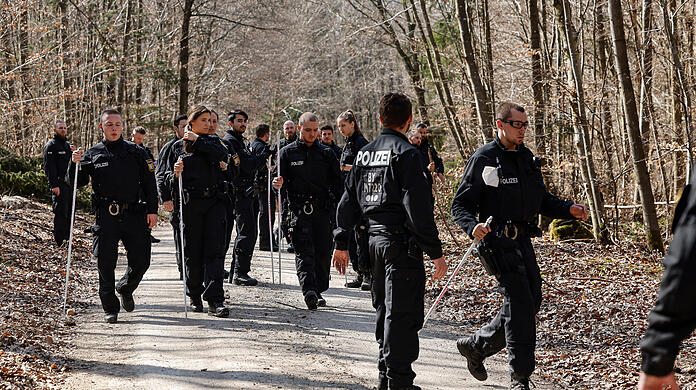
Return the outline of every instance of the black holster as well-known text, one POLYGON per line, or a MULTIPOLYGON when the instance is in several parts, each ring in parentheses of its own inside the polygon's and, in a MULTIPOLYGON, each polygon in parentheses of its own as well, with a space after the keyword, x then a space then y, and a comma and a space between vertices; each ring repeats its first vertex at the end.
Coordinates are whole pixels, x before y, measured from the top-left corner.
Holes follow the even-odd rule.
POLYGON ((359 271, 364 275, 371 275, 372 267, 372 263, 371 258, 369 255, 369 236, 367 227, 367 223, 363 221, 355 227, 356 242, 358 249, 358 262, 357 266, 359 271))
POLYGON ((487 274, 496 277, 500 276, 501 272, 499 265, 499 260, 495 249, 492 248, 488 240, 482 239, 478 244, 475 252, 479 258, 487 274))

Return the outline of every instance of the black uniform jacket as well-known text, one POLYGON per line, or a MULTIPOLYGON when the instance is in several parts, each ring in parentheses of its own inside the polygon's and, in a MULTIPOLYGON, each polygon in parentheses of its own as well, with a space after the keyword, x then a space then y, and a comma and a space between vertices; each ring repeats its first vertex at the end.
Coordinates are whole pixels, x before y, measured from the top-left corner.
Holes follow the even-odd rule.
POLYGON ((330 145, 322 144, 325 146, 329 147, 334 153, 338 161, 341 157, 343 149, 334 142, 332 140, 332 144, 330 145))
MULTIPOLYGON (((340 159, 340 165, 352 165, 359 150, 369 143, 364 137, 356 131, 351 136, 346 139, 346 143, 342 151, 340 159)), ((347 171, 345 174, 347 175, 347 171)))
POLYGON ((672 371, 680 343, 691 334, 696 326, 696 176, 685 189, 676 209, 673 226, 674 236, 664 260, 665 267, 656 304, 648 318, 648 328, 641 344, 642 358, 642 370, 649 375, 663 376, 672 371))
POLYGON ((65 179, 67 169, 70 163, 72 152, 70 148, 70 144, 64 139, 58 135, 54 135, 54 138, 48 141, 43 150, 44 170, 47 177, 48 178, 49 188, 59 187, 61 184, 65 185, 64 179, 65 179))
MULTIPOLYGON (((250 147, 252 154, 259 156, 267 153, 270 149, 269 145, 265 142, 258 138, 256 138, 251 142, 250 147)), ((256 176, 256 183, 262 188, 266 191, 267 187, 268 169, 262 168, 257 171, 256 176)))
POLYGON ((421 249, 432 259, 442 257, 442 250, 437 228, 434 221, 431 188, 422 167, 423 163, 421 154, 402 133, 389 129, 383 129, 381 135, 359 151, 355 158, 353 166, 345 183, 345 189, 337 210, 337 227, 333 235, 338 250, 347 250, 349 235, 362 216, 366 219, 371 227, 377 225, 405 227, 416 240, 421 249))
POLYGON ((489 216, 493 216, 495 224, 509 221, 518 223, 529 222, 539 213, 553 218, 574 219, 569 210, 572 202, 562 200, 547 192, 540 168, 535 164, 532 152, 522 144, 515 150, 507 150, 498 137, 476 150, 467 163, 464 174, 452 204, 452 217, 464 231, 471 236, 472 232, 478 221, 485 221, 489 216))
POLYGON ((157 187, 161 202, 172 201, 172 189, 169 185, 169 181, 165 180, 165 175, 167 171, 171 171, 174 167, 169 165, 170 161, 169 156, 173 145, 178 139, 176 135, 172 139, 167 142, 161 149, 158 156, 158 162, 155 175, 156 177, 157 187))
POLYGON ((428 140, 424 138, 418 148, 420 152, 421 152, 426 163, 426 168, 430 163, 430 159, 435 165, 434 173, 444 173, 444 167, 443 160, 439 156, 435 148, 428 140))
POLYGON ((245 139, 241 133, 236 132, 229 128, 223 138, 228 144, 229 153, 231 156, 231 164, 238 168, 238 174, 230 176, 237 176, 233 178, 235 187, 243 193, 246 188, 238 188, 242 186, 248 186, 253 183, 257 171, 265 166, 265 162, 268 155, 266 152, 260 155, 254 154, 245 144, 245 139))
POLYGON ((173 144, 168 158, 171 169, 165 173, 165 178, 168 182, 168 187, 178 190, 178 178, 175 178, 173 167, 180 157, 183 161, 185 166, 182 175, 183 188, 193 190, 206 190, 220 185, 224 179, 225 172, 220 167, 220 162, 228 162, 229 158, 228 151, 225 143, 216 136, 210 135, 199 135, 197 139, 192 143, 193 153, 186 153, 183 146, 183 140, 178 140, 173 144))
MULTIPOLYGON (((104 139, 84 153, 81 160, 77 183, 80 187, 88 184, 91 176, 92 182, 92 188, 97 202, 108 201, 115 201, 125 203, 136 203, 143 199, 148 214, 156 214, 158 209, 157 191, 154 173, 154 164, 143 149, 134 143, 120 139, 110 142, 104 139)), ((66 181, 71 182, 74 178, 74 163, 71 162, 66 181)))
POLYGON ((295 203, 299 201, 312 199, 325 204, 335 203, 341 195, 343 180, 336 157, 331 150, 317 140, 309 147, 298 139, 280 150, 279 154, 280 162, 280 172, 283 179, 283 185, 282 190, 286 199, 291 203, 295 203))

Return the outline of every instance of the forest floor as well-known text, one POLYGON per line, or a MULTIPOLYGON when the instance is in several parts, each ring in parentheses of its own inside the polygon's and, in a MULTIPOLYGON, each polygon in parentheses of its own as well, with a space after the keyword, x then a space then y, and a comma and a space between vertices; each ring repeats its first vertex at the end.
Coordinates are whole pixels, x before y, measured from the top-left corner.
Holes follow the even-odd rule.
MULTIPOLYGON (((153 263, 136 294, 136 312, 122 312, 116 325, 104 324, 97 294, 96 265, 89 254, 92 238, 83 232, 90 224, 91 216, 78 216, 71 276, 70 307, 75 309, 75 326, 65 326, 62 310, 65 250, 54 248, 50 207, 33 202, 21 210, 0 209, 0 320, 0 389, 25 388, 199 388, 321 388, 370 389, 376 384, 374 314, 368 293, 342 288, 344 278, 333 273, 330 290, 325 294, 329 307, 312 312, 306 310, 298 289, 292 254, 283 253, 283 286, 271 284, 270 253, 257 251, 252 272, 262 281, 258 287, 246 288, 225 284, 231 315, 229 319, 218 319, 202 313, 190 313, 187 321, 183 312, 183 289, 173 259, 173 244, 169 224, 162 225, 153 233, 163 241, 153 246, 153 263)), ((647 315, 654 302, 661 272, 660 258, 633 244, 603 247, 588 243, 554 243, 545 238, 534 239, 544 280, 544 299, 537 323, 537 370, 532 379, 540 389, 632 388, 636 385, 640 359, 639 341, 645 329, 647 315)), ((506 352, 501 352, 487 361, 491 378, 483 383, 472 380, 454 346, 454 339, 472 332, 492 318, 502 300, 491 277, 485 276, 477 259, 468 259, 431 321, 421 333, 421 354, 414 368, 417 373, 416 383, 427 389, 462 389, 507 388, 506 352)), ((693 338, 686 341, 677 363, 681 382, 688 389, 696 385, 696 344, 693 338)), ((451 270, 463 253, 440 222, 451 270)), ((427 280, 426 308, 437 295, 444 283, 427 280)), ((458 243, 468 246, 468 239, 455 232, 458 243)), ((117 274, 123 271, 125 256, 122 252, 117 274)))

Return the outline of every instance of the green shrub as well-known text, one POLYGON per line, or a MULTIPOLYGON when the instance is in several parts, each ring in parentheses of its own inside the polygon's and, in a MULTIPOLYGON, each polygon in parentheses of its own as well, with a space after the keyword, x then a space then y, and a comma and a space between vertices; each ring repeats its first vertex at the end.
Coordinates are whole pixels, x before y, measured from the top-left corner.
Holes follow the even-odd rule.
POLYGON ((594 237, 592 230, 585 224, 578 220, 572 220, 554 219, 549 226, 549 235, 555 242, 573 239, 593 239, 594 237))

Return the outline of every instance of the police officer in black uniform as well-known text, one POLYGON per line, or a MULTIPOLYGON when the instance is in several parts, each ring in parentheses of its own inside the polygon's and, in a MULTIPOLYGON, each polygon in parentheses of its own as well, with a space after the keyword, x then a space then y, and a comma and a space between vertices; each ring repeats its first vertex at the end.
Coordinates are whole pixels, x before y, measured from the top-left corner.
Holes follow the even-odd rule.
MULTIPOLYGON (((146 130, 143 126, 138 126, 133 129, 131 136, 131 142, 133 142, 140 147, 144 149, 149 159, 152 160, 157 166, 157 162, 148 146, 144 145, 144 139, 146 134, 146 130)), ((159 243, 160 240, 151 235, 151 228, 149 231, 149 236, 152 243, 159 243)))
POLYGON ((62 121, 58 121, 54 126, 54 137, 48 141, 43 150, 44 169, 52 194, 52 208, 54 215, 54 238, 58 246, 62 245, 69 239, 72 202, 72 183, 65 183, 64 179, 70 160, 72 151, 70 143, 67 140, 67 127, 66 123, 62 121))
MULTIPOLYGON (((259 249, 263 251, 277 250, 277 241, 275 235, 271 236, 269 228, 268 169, 264 168, 257 171, 256 176, 256 184, 259 189, 258 200, 258 205, 259 215, 258 219, 259 241, 259 249)), ((270 127, 266 124, 258 124, 255 130, 256 137, 250 145, 251 152, 256 155, 261 155, 269 151, 274 152, 271 148, 269 143, 270 135, 270 127)), ((276 200, 275 191, 270 191, 271 198, 270 201, 270 221, 272 226, 275 220, 275 204, 276 200)))
POLYGON ((377 312, 375 336, 379 346, 379 389, 421 389, 412 383, 416 375, 411 368, 419 353, 418 332, 423 325, 425 277, 423 251, 433 260, 436 267, 434 278, 438 279, 445 275, 447 269, 433 215, 433 208, 430 186, 422 169, 422 157, 419 151, 409 143, 405 135, 412 120, 412 104, 402 93, 389 93, 382 98, 380 104, 380 120, 384 128, 379 136, 360 151, 355 158, 337 213, 337 228, 334 234, 336 247, 333 258, 334 264, 340 273, 344 274, 349 260, 348 243, 353 230, 363 217, 367 219, 369 226, 369 254, 372 265, 372 302, 377 312))
MULTIPOLYGON (((360 149, 369 143, 362 134, 353 111, 347 110, 338 116, 337 121, 337 126, 345 138, 346 142, 341 154, 340 163, 341 169, 346 179, 352 167, 355 157, 360 149)), ((360 268, 360 264, 366 263, 367 249, 365 248, 366 244, 366 233, 364 230, 365 224, 361 223, 350 239, 349 244, 349 248, 352 267, 357 275, 355 279, 346 283, 345 287, 352 288, 360 288, 365 291, 370 290, 370 277, 369 272, 364 273, 360 268)))
POLYGON ((282 149, 279 154, 281 175, 273 180, 274 188, 283 190, 283 196, 287 201, 290 216, 289 223, 289 231, 295 249, 297 273, 306 305, 311 310, 316 310, 318 306, 325 306, 326 302, 321 293, 328 290, 332 247, 330 221, 334 216, 333 206, 341 193, 343 181, 336 158, 332 151, 317 139, 319 124, 315 114, 307 112, 300 117, 298 126, 300 133, 299 139, 282 149))
MULTIPOLYGON (((281 218, 281 232, 289 246, 285 249, 290 253, 294 253, 294 248, 288 230, 289 210, 287 206, 287 200, 281 198, 283 204, 281 218)), ((283 133, 285 137, 280 140, 276 150, 279 151, 289 144, 293 142, 297 139, 297 127, 293 121, 289 120, 284 123, 283 133)))
POLYGON ((77 150, 72 153, 72 162, 65 181, 71 183, 74 179, 75 163, 79 161, 80 167, 77 182, 78 186, 85 186, 92 178, 93 200, 96 222, 92 228, 93 236, 93 254, 97 259, 99 275, 99 294, 105 314, 105 322, 116 323, 119 310, 119 301, 114 292, 121 294, 121 304, 128 313, 134 310, 133 294, 150 264, 151 246, 147 230, 156 224, 158 204, 153 161, 149 159, 144 150, 131 142, 122 139, 123 125, 121 115, 117 110, 109 109, 101 113, 99 126, 104 134, 103 140, 83 154, 82 150, 77 150), (114 273, 118 255, 118 241, 122 241, 127 253, 128 266, 124 275, 115 286, 114 273), (139 202, 143 196, 146 203, 139 202))
POLYGON ((468 235, 482 240, 480 251, 488 264, 492 264, 504 299, 503 307, 492 321, 471 336, 457 339, 457 346, 461 354, 467 358, 469 371, 477 380, 484 380, 488 377, 482 360, 507 347, 511 376, 511 389, 528 389, 529 377, 534 370, 535 328, 535 315, 540 308, 542 296, 540 272, 530 238, 542 235, 534 220, 539 213, 554 218, 587 219, 587 206, 561 200, 547 192, 540 169, 533 154, 523 143, 528 121, 523 107, 513 103, 504 102, 496 110, 498 132, 495 139, 481 147, 470 157, 452 205, 453 218, 468 235), (488 229, 482 221, 486 221, 489 216, 493 216, 493 225, 488 229))
POLYGON ((173 144, 178 140, 183 137, 184 130, 188 122, 186 115, 182 114, 176 117, 173 122, 174 135, 161 149, 158 155, 159 159, 155 173, 160 201, 162 202, 164 210, 170 212, 169 220, 172 227, 176 251, 176 260, 178 268, 180 281, 183 277, 182 273, 181 250, 181 241, 179 229, 179 217, 178 208, 174 207, 173 200, 179 193, 173 193, 168 181, 165 180, 165 173, 174 169, 169 165, 169 155, 173 144))
POLYGON ((341 157, 343 149, 334 142, 334 127, 330 125, 326 125, 320 128, 320 140, 323 144, 331 149, 334 153, 338 161, 341 157))
POLYGON ((685 188, 675 210, 672 228, 674 235, 668 252, 663 261, 666 267, 664 271, 656 304, 648 318, 648 328, 641 343, 642 361, 638 390, 661 390, 670 385, 673 390, 678 388, 674 373, 674 365, 679 349, 680 343, 690 335, 696 327, 696 263, 693 258, 696 251, 696 191, 696 177, 692 177, 691 183, 685 188))
MULTIPOLYGON (((230 155, 235 156, 239 163, 235 159, 234 163, 239 166, 239 175, 234 179, 235 197, 234 216, 236 220, 237 230, 237 235, 234 242, 233 259, 230 271, 229 282, 237 285, 254 286, 258 283, 256 279, 249 276, 251 261, 258 232, 258 197, 259 189, 255 184, 255 178, 257 171, 264 168, 271 151, 266 151, 259 155, 254 154, 246 144, 243 134, 247 127, 248 116, 244 111, 234 110, 228 114, 228 123, 230 127, 227 131, 223 139, 228 142, 230 155)), ((227 234, 231 238, 231 229, 227 234)))
POLYGON ((165 178, 173 190, 178 192, 178 178, 181 173, 183 189, 184 250, 186 266, 187 291, 194 312, 203 312, 202 299, 208 301, 208 314, 220 317, 228 317, 229 311, 224 305, 224 295, 223 282, 226 225, 224 195, 225 188, 221 186, 228 165, 229 157, 226 144, 216 136, 209 134, 211 111, 204 106, 198 105, 191 108, 188 114, 188 124, 183 138, 174 144, 169 159, 169 164, 173 169, 165 174, 165 178))

